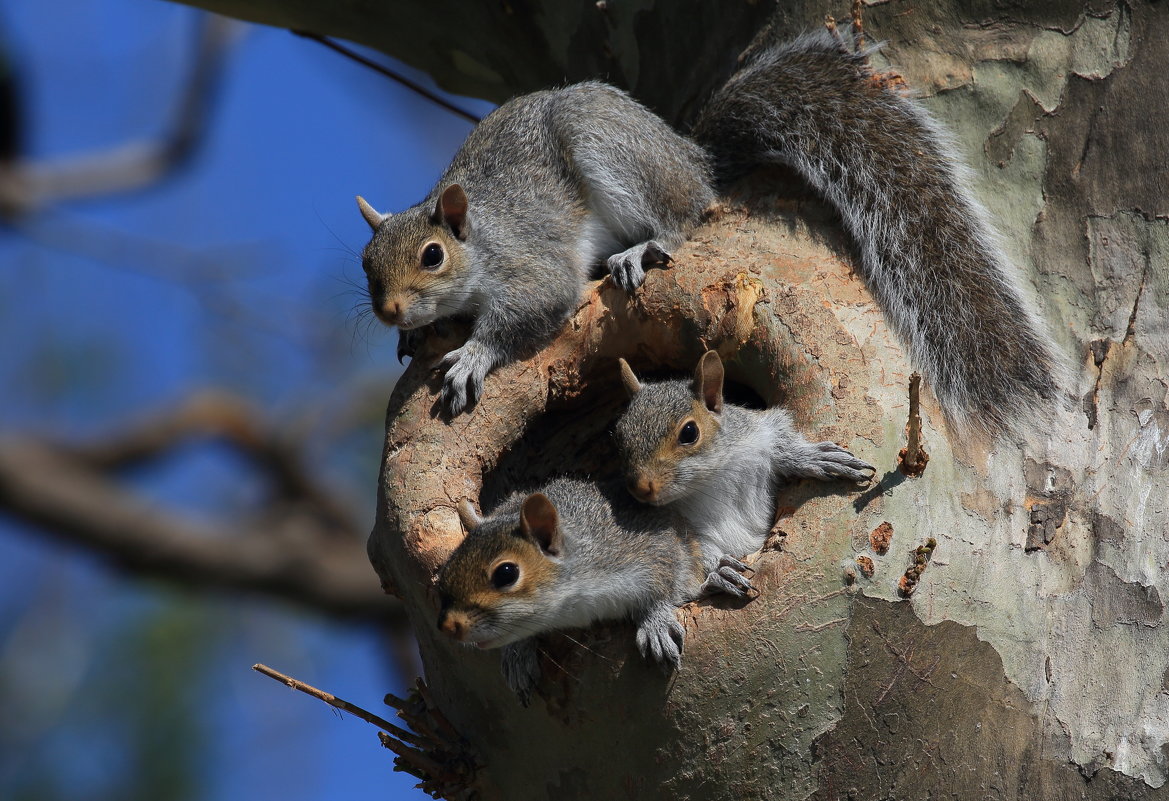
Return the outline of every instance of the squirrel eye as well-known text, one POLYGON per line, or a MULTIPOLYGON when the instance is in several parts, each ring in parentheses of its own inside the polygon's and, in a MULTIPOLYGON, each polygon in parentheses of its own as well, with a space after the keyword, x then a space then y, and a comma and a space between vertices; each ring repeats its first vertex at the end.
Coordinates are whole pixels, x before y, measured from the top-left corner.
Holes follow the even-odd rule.
POLYGON ((443 263, 445 255, 442 246, 437 243, 430 243, 424 250, 421 257, 421 264, 424 269, 435 269, 443 263))
POLYGON ((491 582, 494 587, 501 590, 511 586, 519 579, 519 569, 516 564, 509 562, 504 562, 496 567, 491 576, 491 582))
POLYGON ((692 445, 697 441, 699 433, 697 425, 694 421, 688 421, 682 428, 678 435, 678 443, 685 445, 692 445))

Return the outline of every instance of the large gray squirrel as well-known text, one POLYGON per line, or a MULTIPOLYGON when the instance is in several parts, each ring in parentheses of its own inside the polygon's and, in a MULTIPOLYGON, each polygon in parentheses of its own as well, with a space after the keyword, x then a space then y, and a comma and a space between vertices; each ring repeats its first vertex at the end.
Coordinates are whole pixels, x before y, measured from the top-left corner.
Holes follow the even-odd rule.
POLYGON ((687 139, 620 90, 594 81, 522 96, 501 105, 473 130, 431 193, 419 204, 397 215, 380 214, 359 197, 359 205, 374 234, 362 257, 373 309, 380 319, 401 329, 399 355, 412 352, 416 330, 440 319, 461 316, 474 319, 467 343, 444 356, 443 401, 452 415, 478 399, 489 371, 549 342, 577 306, 595 266, 604 262, 615 283, 631 292, 644 281, 644 267, 668 261, 715 198, 715 189, 757 165, 776 163, 791 167, 838 210, 861 256, 858 270, 952 421, 997 433, 1045 415, 1060 399, 1061 358, 1023 295, 949 138, 919 105, 874 72, 854 32, 845 29, 806 34, 786 43, 762 42, 752 48, 741 67, 704 107, 687 139))

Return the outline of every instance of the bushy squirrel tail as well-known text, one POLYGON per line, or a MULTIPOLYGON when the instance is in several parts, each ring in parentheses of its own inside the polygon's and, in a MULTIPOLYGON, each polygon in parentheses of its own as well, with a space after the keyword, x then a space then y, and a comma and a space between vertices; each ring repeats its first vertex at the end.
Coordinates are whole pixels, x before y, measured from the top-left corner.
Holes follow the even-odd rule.
POLYGON ((870 67, 868 53, 850 28, 804 35, 784 44, 765 43, 754 46, 741 69, 714 95, 697 119, 691 136, 709 152, 721 183, 764 163, 780 163, 794 169, 838 210, 858 249, 862 273, 872 294, 953 421, 997 432, 1042 420, 1060 401, 1063 363, 1039 319, 1024 299, 985 212, 969 191, 967 173, 946 132, 916 103, 870 67))

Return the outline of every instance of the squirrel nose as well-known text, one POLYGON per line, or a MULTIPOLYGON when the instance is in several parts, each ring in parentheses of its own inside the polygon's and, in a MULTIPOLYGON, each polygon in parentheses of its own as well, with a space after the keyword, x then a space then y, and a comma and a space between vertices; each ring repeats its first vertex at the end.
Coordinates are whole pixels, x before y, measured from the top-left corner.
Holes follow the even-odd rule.
POLYGON ((438 624, 438 628, 445 633, 457 640, 464 640, 468 629, 467 622, 463 616, 456 613, 443 613, 440 617, 438 624))
POLYGON ((656 496, 660 489, 660 483, 644 476, 637 476, 630 479, 628 483, 628 488, 631 494, 636 498, 643 501, 651 500, 656 496))
POLYGON ((388 299, 382 304, 381 311, 381 315, 386 322, 392 325, 397 324, 401 319, 405 309, 405 305, 401 298, 388 299))

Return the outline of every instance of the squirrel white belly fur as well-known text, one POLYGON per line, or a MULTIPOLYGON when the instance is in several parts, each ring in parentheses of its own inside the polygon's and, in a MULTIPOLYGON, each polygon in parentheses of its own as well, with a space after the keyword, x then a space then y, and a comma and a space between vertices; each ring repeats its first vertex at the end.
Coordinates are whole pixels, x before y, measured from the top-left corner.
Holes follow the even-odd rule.
POLYGON ((688 139, 622 92, 595 81, 519 97, 500 106, 472 132, 434 189, 421 203, 397 215, 381 215, 359 197, 359 205, 374 234, 362 257, 374 312, 404 332, 399 352, 410 352, 412 331, 452 315, 473 318, 472 332, 466 344, 446 355, 443 398, 451 414, 477 399, 488 371, 550 341, 577 305, 594 264, 604 261, 616 283, 631 292, 644 280, 644 267, 667 261, 713 200, 715 187, 758 165, 776 162, 792 167, 839 211, 860 252, 860 271, 892 327, 906 345, 952 420, 997 432, 1045 414, 1060 396, 1061 359, 1023 295, 947 136, 918 104, 875 75, 852 33, 820 31, 786 43, 762 42, 703 109, 688 139))
POLYGON ((747 567, 733 558, 705 560, 699 543, 671 511, 635 503, 618 483, 602 484, 572 479, 557 479, 529 494, 514 494, 485 519, 479 518, 467 502, 460 509, 468 534, 441 569, 436 584, 441 603, 438 628, 461 642, 483 648, 503 647, 502 668, 508 684, 526 705, 540 672, 534 637, 551 631, 581 627, 600 621, 631 619, 637 627, 636 641, 642 654, 670 669, 679 666, 685 633, 674 608, 711 591, 745 597, 752 586, 741 574, 747 567))
POLYGON ((675 510, 698 535, 707 562, 722 555, 741 556, 761 548, 774 523, 776 488, 785 479, 806 478, 860 482, 868 480, 875 469, 833 442, 811 443, 796 431, 789 413, 779 408, 755 411, 723 402, 724 367, 717 353, 709 350, 699 361, 692 381, 639 382, 624 359, 619 360, 623 383, 632 400, 614 428, 628 490, 638 501, 675 510))

